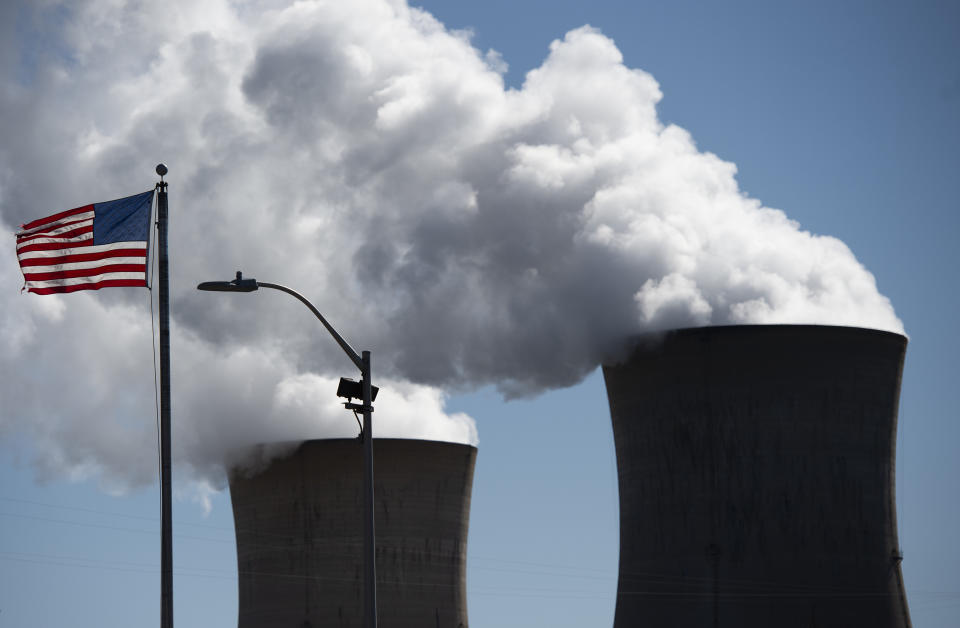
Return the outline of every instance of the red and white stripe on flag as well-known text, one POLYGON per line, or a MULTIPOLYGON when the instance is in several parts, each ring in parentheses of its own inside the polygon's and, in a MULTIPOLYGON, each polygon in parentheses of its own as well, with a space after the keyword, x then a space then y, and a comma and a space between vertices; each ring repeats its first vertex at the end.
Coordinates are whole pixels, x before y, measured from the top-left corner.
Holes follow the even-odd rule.
POLYGON ((93 204, 62 212, 24 224, 17 234, 17 254, 25 281, 24 290, 38 294, 66 293, 82 290, 95 290, 105 287, 126 286, 143 287, 147 286, 147 263, 150 215, 153 190, 142 194, 104 203, 93 204))

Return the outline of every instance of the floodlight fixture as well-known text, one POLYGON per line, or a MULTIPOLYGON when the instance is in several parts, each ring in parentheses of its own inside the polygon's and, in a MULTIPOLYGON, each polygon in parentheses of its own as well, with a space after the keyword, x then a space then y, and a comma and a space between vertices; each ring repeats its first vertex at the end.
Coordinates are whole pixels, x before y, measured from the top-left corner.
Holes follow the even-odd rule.
MULTIPOLYGON (((340 397, 348 399, 362 399, 363 395, 362 391, 363 385, 363 381, 356 381, 351 378, 341 377, 336 394, 340 397)), ((371 402, 376 400, 377 395, 379 388, 371 385, 371 402)))

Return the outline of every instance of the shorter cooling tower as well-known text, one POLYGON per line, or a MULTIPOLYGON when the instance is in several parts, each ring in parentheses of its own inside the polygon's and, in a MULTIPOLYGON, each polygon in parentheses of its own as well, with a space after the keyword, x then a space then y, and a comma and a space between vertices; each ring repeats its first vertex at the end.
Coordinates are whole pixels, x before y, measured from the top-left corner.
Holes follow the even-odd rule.
POLYGON ((894 498, 895 442, 900 381, 907 339, 899 334, 848 327, 772 325, 683 329, 641 339, 626 363, 604 367, 616 448, 620 495, 620 557, 615 626, 622 628, 908 628, 910 624, 901 571, 894 498))
MULTIPOLYGON (((231 473, 230 486, 236 530, 239 589, 238 628, 362 627, 363 615, 363 558, 362 444, 353 438, 305 441, 289 456, 273 461, 268 467, 251 475, 237 470, 231 473)), ((468 445, 422 440, 374 439, 376 552, 378 615, 380 628, 467 627, 465 576, 469 508, 476 448, 468 445)))

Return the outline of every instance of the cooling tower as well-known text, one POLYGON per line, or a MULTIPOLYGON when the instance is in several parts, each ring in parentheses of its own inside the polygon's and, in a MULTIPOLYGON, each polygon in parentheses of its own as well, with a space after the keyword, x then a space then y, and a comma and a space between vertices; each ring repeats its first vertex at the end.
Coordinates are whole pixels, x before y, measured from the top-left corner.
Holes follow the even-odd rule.
POLYGON ((893 333, 843 327, 773 325, 686 329, 641 338, 626 363, 604 367, 616 448, 620 496, 620 562, 615 627, 731 628, 850 627, 879 628, 911 626, 900 567, 894 494, 895 439, 900 382, 907 338, 893 333))
MULTIPOLYGON (((239 587, 238 628, 361 627, 363 618, 363 545, 362 444, 355 439, 307 440, 290 455, 251 475, 236 471, 231 474, 230 487, 236 528, 239 587)), ((465 572, 469 509, 476 448, 468 445, 419 440, 375 439, 375 511, 378 615, 380 628, 467 627, 465 572)))

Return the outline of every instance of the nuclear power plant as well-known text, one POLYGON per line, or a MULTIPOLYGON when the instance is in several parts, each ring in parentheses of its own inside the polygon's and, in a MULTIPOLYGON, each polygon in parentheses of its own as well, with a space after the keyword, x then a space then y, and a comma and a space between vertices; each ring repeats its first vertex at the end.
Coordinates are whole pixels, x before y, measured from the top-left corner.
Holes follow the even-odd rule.
MULTIPOLYGON (((363 622, 362 565, 363 522, 362 481, 362 444, 355 438, 305 441, 289 456, 275 460, 266 468, 252 473, 236 470, 231 473, 230 486, 236 530, 239 589, 238 628, 361 627, 363 622)), ((396 439, 375 439, 375 511, 378 614, 380 628, 423 626, 468 627, 465 582, 467 535, 476 447, 445 442, 396 439)))
MULTIPOLYGON (((638 337, 624 363, 603 366, 614 433, 620 495, 620 555, 614 627, 733 628, 911 628, 901 569, 894 493, 897 416, 901 376, 907 339, 899 334, 859 328, 804 325, 746 325, 675 330, 638 337)), ((362 625, 362 444, 355 439, 309 440, 257 472, 233 471, 230 480, 237 539, 240 628, 362 625)), ((476 447, 451 443, 396 439, 375 439, 378 614, 381 627, 467 627, 465 581, 467 531, 476 447)))
POLYGON ((770 627, 903 628, 911 626, 901 571, 894 496, 896 428, 901 375, 907 339, 895 333, 847 327, 771 325, 685 329, 639 338, 631 356, 624 363, 604 367, 616 448, 620 497, 620 555, 615 627, 733 628, 770 627))

